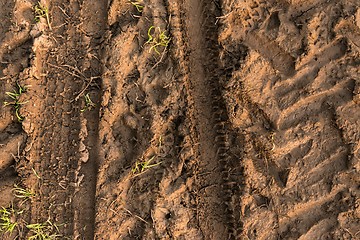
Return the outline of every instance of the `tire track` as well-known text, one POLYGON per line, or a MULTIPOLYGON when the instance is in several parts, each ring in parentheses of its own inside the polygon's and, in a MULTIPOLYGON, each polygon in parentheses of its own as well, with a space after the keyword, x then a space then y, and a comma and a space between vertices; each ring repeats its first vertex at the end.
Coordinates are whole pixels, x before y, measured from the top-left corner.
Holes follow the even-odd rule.
MULTIPOLYGON (((0 36, 1 79, 18 79, 32 89, 24 96, 29 102, 20 110, 24 118, 23 127, 28 136, 27 140, 17 127, 13 128, 8 112, 1 112, 6 118, 0 125, 0 150, 4 156, 0 161, 0 191, 9 197, 17 174, 10 170, 13 163, 13 154, 22 149, 19 143, 26 141, 26 147, 16 169, 27 187, 37 193, 27 204, 31 212, 21 220, 25 223, 51 223, 59 225, 60 238, 79 239, 288 239, 343 239, 357 236, 358 232, 354 227, 358 193, 356 181, 359 155, 358 119, 354 93, 359 95, 358 83, 359 23, 351 16, 358 7, 356 1, 338 1, 316 0, 310 4, 300 1, 228 0, 219 1, 179 0, 116 1, 96 0, 57 0, 43 1, 50 9, 51 29, 44 20, 33 26, 32 0, 21 0, 0 5, 11 8, 17 19, 9 34, 0 36), (171 43, 160 57, 150 52, 151 45, 146 42, 150 25, 170 33, 171 43), (91 111, 85 111, 85 93, 97 106, 91 111), (139 171, 138 164, 149 164, 139 171), (233 153, 240 145, 244 150, 233 153), (23 13, 29 18, 22 22, 23 13)), ((0 27, 0 33, 11 26, 7 18, 0 27)), ((1 86, 6 91, 11 87, 2 81, 1 86)), ((2 204, 12 201, 4 197, 2 204)))
MULTIPOLYGON (((37 194, 31 201, 31 223, 50 223, 58 225, 59 233, 62 237, 92 239, 94 232, 95 214, 94 210, 97 168, 97 130, 98 108, 89 114, 80 112, 84 107, 83 99, 86 92, 90 90, 99 83, 97 76, 101 75, 101 66, 98 61, 100 54, 99 48, 101 33, 104 29, 104 22, 106 18, 103 14, 107 11, 106 5, 100 1, 78 3, 56 0, 48 2, 49 14, 51 18, 52 31, 46 24, 40 24, 43 35, 36 39, 34 43, 35 55, 28 83, 33 88, 29 92, 29 101, 33 107, 24 106, 24 114, 26 118, 23 125, 29 137, 26 149, 26 161, 21 170, 26 186, 37 194), (88 124, 84 119, 90 118, 88 124), (84 151, 87 155, 84 159, 84 151), (81 29, 77 28, 81 24, 81 29)), ((94 101, 98 99, 99 90, 94 90, 92 95, 94 101)))
POLYGON ((210 3, 188 0, 183 5, 179 2, 173 3, 173 9, 180 8, 180 14, 176 13, 174 28, 181 28, 182 23, 186 26, 184 33, 174 32, 175 43, 180 50, 179 55, 184 59, 179 62, 189 63, 182 65, 185 75, 185 83, 189 96, 189 101, 191 105, 191 116, 193 123, 194 137, 199 144, 195 155, 198 160, 197 186, 198 185, 197 199, 198 223, 205 239, 234 239, 236 235, 235 222, 232 203, 232 197, 233 189, 240 183, 231 180, 228 164, 232 160, 229 154, 230 144, 228 140, 226 108, 223 104, 219 82, 222 71, 218 65, 219 49, 217 42, 217 34, 216 17, 222 15, 219 3, 214 1, 210 3), (181 9, 185 12, 186 20, 181 23, 181 9))
MULTIPOLYGON (((277 32, 279 29, 280 21, 278 15, 278 10, 275 10, 278 5, 285 8, 288 5, 282 1, 276 3, 272 1, 252 0, 239 3, 233 2, 231 3, 235 5, 231 11, 223 17, 226 20, 224 21, 234 23, 221 34, 221 42, 225 39, 231 39, 231 41, 241 41, 246 45, 257 52, 268 61, 269 61, 272 66, 282 74, 286 76, 292 76, 295 72, 295 59, 284 47, 291 49, 293 47, 285 46, 281 46, 280 43, 274 40, 271 34, 263 34, 272 31, 277 32)), ((228 9, 225 3, 221 5, 224 9, 228 9)), ((290 35, 295 33, 289 32, 290 35)))
MULTIPOLYGON (((95 104, 95 107, 85 110, 80 118, 81 123, 81 127, 79 135, 80 141, 80 146, 79 148, 81 161, 78 167, 77 178, 80 184, 76 190, 76 194, 74 198, 75 212, 74 220, 75 224, 74 229, 74 239, 94 239, 95 230, 96 202, 96 189, 99 164, 99 150, 100 146, 99 139, 99 113, 100 107, 102 79, 103 67, 100 60, 103 56, 102 44, 104 34, 107 28, 107 21, 108 1, 104 0, 93 1, 91 0, 85 0, 82 2, 81 15, 82 27, 85 34, 82 39, 87 46, 86 50, 88 58, 82 63, 84 71, 87 76, 87 81, 83 84, 82 89, 86 89, 86 93, 95 104)), ((83 109, 88 107, 85 102, 83 109)))
MULTIPOLYGON (((261 58, 269 59, 266 55, 243 39, 244 43, 258 52, 252 52, 238 73, 233 73, 233 80, 229 84, 229 89, 236 87, 243 100, 234 100, 246 110, 247 115, 243 114, 241 119, 231 119, 243 126, 249 143, 246 150, 249 161, 245 161, 248 177, 247 196, 242 202, 245 209, 255 208, 244 215, 244 235, 251 239, 264 239, 277 238, 281 239, 296 238, 306 239, 310 236, 317 238, 323 237, 336 238, 347 232, 337 226, 346 224, 338 218, 341 214, 350 213, 355 207, 355 197, 350 197, 351 187, 338 184, 338 177, 348 172, 352 167, 351 146, 344 140, 343 131, 339 126, 339 111, 352 102, 356 76, 355 66, 347 65, 354 58, 349 43, 353 42, 354 36, 346 33, 346 28, 341 32, 342 36, 332 35, 327 22, 335 23, 342 14, 337 12, 328 19, 319 14, 310 19, 306 30, 301 33, 307 37, 322 33, 318 40, 310 41, 305 40, 311 50, 304 55, 295 59, 295 71, 292 77, 283 78, 274 72, 272 68, 279 70, 274 63, 265 64, 261 58), (264 222, 261 218, 264 214, 269 217, 268 221, 274 228, 264 222), (261 198, 269 199, 266 205, 262 206, 261 198), (324 233, 320 226, 332 230, 324 233), (256 117, 262 112, 265 117, 256 117), (261 74, 255 73, 253 69, 257 69, 261 74), (266 128, 270 124, 274 128, 266 128)), ((336 4, 321 2, 321 11, 332 8, 335 12, 342 8, 336 4)), ((266 31, 254 29, 255 34, 267 35, 266 31)), ((286 9, 279 9, 283 16, 287 15, 286 9)), ((278 59, 280 65, 284 59, 278 59)), ((293 6, 288 7, 294 12, 293 6)))

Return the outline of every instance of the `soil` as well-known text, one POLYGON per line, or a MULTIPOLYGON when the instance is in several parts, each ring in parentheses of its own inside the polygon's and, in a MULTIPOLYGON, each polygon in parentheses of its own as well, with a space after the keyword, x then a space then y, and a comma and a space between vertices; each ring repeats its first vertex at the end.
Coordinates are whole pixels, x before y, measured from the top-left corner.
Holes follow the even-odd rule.
POLYGON ((12 232, 1 231, 1 239, 206 239, 360 239, 360 2, 356 0, 214 0, 210 1, 192 0, 40 0, 0 1, 0 101, 14 103, 0 107, 0 187, 1 193, 0 206, 11 211, 11 222, 17 224, 12 232), (170 37, 170 42, 155 46, 159 35, 170 37), (28 224, 41 224, 42 238, 28 224), (8 92, 19 93, 20 87, 27 88, 14 101, 8 92), (19 195, 18 188, 31 192, 30 196, 19 195), (41 16, 34 10, 41 5, 44 12, 41 16))

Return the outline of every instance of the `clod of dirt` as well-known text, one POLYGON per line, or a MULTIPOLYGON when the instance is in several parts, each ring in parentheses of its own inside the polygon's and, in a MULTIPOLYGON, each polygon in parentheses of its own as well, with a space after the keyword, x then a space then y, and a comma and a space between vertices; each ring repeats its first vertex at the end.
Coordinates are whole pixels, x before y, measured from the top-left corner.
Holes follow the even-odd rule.
POLYGON ((14 185, 16 182, 16 177, 14 176, 10 176, 12 177, 8 177, 5 179, 0 178, 1 183, 0 186, 1 197, 0 200, 0 207, 9 207, 14 198, 13 195, 12 190, 13 192, 14 185))
MULTIPOLYGON (((2 115, 0 123, 0 132, 5 131, 3 130, 7 128, 6 127, 10 125, 12 121, 11 112, 10 114, 10 109, 8 109, 8 111, 6 113, 2 112, 2 115)), ((4 111, 4 109, 1 110, 4 111)))
POLYGON ((9 137, 5 142, 0 143, 0 150, 1 154, 0 161, 0 173, 10 166, 13 162, 14 160, 14 156, 17 156, 18 151, 20 151, 20 147, 23 143, 24 142, 24 138, 23 134, 19 134, 14 136, 9 137))
POLYGON ((357 11, 356 16, 356 23, 359 28, 360 28, 360 7, 357 11))
POLYGON ((357 215, 356 217, 353 211, 348 211, 350 212, 344 212, 340 214, 339 213, 338 220, 339 222, 341 227, 351 234, 354 238, 355 239, 357 239, 357 237, 360 237, 360 219, 357 215))

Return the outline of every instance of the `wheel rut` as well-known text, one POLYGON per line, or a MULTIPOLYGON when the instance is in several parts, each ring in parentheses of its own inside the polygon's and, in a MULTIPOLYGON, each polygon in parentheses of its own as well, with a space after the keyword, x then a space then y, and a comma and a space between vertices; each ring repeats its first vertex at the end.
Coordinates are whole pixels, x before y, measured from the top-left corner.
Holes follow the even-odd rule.
MULTIPOLYGON (((31 104, 37 108, 24 107, 25 120, 23 124, 25 130, 29 137, 26 148, 25 162, 20 170, 21 176, 28 176, 23 179, 25 186, 35 192, 35 196, 31 202, 31 213, 29 217, 29 223, 52 224, 58 226, 58 232, 53 228, 54 234, 73 239, 93 239, 95 224, 95 194, 98 164, 98 120, 102 67, 99 61, 101 54, 100 44, 102 33, 105 29, 105 22, 107 10, 106 3, 101 1, 85 1, 81 3, 73 2, 60 1, 49 1, 46 6, 51 17, 51 28, 47 25, 42 25, 43 34, 34 41, 35 56, 27 85, 32 85, 28 97, 31 104), (98 105, 90 106, 86 97, 98 105)), ((34 233, 29 232, 29 236, 34 233)))
POLYGON ((184 2, 183 8, 186 17, 185 26, 186 35, 184 37, 188 42, 184 41, 189 55, 187 70, 189 74, 185 84, 189 93, 189 98, 192 105, 191 115, 193 122, 193 126, 198 144, 196 156, 198 160, 197 182, 198 186, 198 219, 200 227, 206 239, 225 239, 235 239, 237 230, 235 224, 232 202, 233 193, 233 189, 238 187, 239 182, 231 180, 229 165, 233 160, 230 153, 229 130, 227 113, 222 96, 220 82, 221 76, 224 72, 219 65, 219 55, 218 34, 217 17, 221 16, 220 4, 215 1, 204 3, 206 2, 188 0, 184 2))
MULTIPOLYGON (((233 25, 223 29, 221 41, 227 46, 226 34, 231 31, 232 47, 241 43, 249 47, 248 55, 238 70, 233 72, 231 78, 226 84, 226 100, 231 113, 231 122, 243 130, 246 139, 244 163, 247 182, 241 202, 244 209, 242 237, 252 239, 309 239, 325 237, 345 239, 347 234, 335 225, 349 226, 339 216, 352 214, 355 199, 351 197, 351 187, 339 183, 355 169, 353 151, 352 147, 347 141, 357 142, 353 138, 345 137, 343 129, 345 109, 354 108, 353 104, 358 64, 352 63, 357 53, 357 47, 353 45, 354 36, 347 31, 355 26, 340 19, 346 15, 344 3, 321 2, 320 9, 312 9, 302 17, 296 20, 292 19, 296 11, 304 7, 279 3, 267 5, 266 1, 248 0, 249 11, 239 2, 225 13, 225 23, 233 17, 231 21, 236 22, 236 17, 242 14, 250 16, 239 18, 237 28, 233 25), (261 39, 270 38, 268 45, 276 44, 275 53, 269 53, 261 39), (281 27, 286 28, 286 36, 293 45, 286 45, 280 37, 281 27), (299 31, 291 26, 302 21, 308 26, 299 31), (334 32, 329 22, 336 26, 350 26, 334 32), (242 37, 240 33, 246 33, 250 37, 242 37), (342 205, 342 201, 349 201, 349 204, 342 205), (271 19, 279 19, 271 23, 271 19), (265 216, 268 221, 262 221, 265 216), (278 10, 272 11, 277 6, 278 10)), ((354 236, 355 230, 348 234, 354 236)))

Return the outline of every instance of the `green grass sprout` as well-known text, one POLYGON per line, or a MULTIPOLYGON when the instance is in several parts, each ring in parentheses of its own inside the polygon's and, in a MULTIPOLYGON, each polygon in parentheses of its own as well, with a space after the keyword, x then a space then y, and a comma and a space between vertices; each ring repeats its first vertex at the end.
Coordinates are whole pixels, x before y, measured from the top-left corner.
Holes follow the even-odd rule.
POLYGON ((151 45, 149 52, 151 52, 153 49, 157 54, 161 54, 160 53, 158 49, 159 47, 163 47, 166 48, 170 42, 170 37, 166 34, 166 30, 162 31, 160 27, 151 26, 148 30, 148 40, 146 43, 151 45))
POLYGON ((137 161, 135 164, 134 168, 132 169, 132 173, 134 174, 138 174, 142 173, 148 169, 152 168, 162 163, 160 162, 153 164, 151 164, 155 158, 155 156, 154 156, 149 159, 150 160, 144 161, 137 161))
POLYGON ((24 86, 24 87, 17 83, 17 89, 12 92, 6 92, 6 95, 12 99, 12 101, 6 101, 3 103, 5 107, 6 106, 11 106, 14 108, 15 112, 15 114, 19 122, 23 121, 24 119, 24 117, 20 115, 20 111, 21 105, 25 104, 28 102, 20 102, 20 96, 27 91, 27 87, 29 86, 24 86))
POLYGON ((35 21, 39 23, 41 18, 45 18, 46 20, 50 30, 52 30, 50 22, 49 13, 49 12, 48 8, 39 2, 35 5, 34 9, 35 17, 35 21))
POLYGON ((33 235, 29 237, 28 240, 54 240, 62 236, 54 233, 55 232, 59 232, 59 230, 57 226, 48 220, 44 223, 40 223, 30 224, 26 225, 26 227, 32 234, 33 235))
POLYGON ((14 230, 17 225, 17 223, 15 219, 15 212, 13 208, 12 208, 9 210, 3 207, 1 207, 0 212, 0 232, 9 233, 11 234, 14 230))
POLYGON ((85 102, 85 107, 79 111, 84 112, 88 110, 89 110, 89 111, 96 107, 96 105, 91 99, 89 93, 88 93, 84 96, 85 102))
POLYGON ((137 10, 137 11, 141 13, 143 10, 144 6, 143 5, 142 6, 140 2, 136 1, 130 1, 130 2, 137 10))
POLYGON ((13 192, 14 192, 14 196, 18 198, 25 199, 25 200, 35 196, 35 193, 30 190, 21 188, 16 185, 14 185, 13 192))

